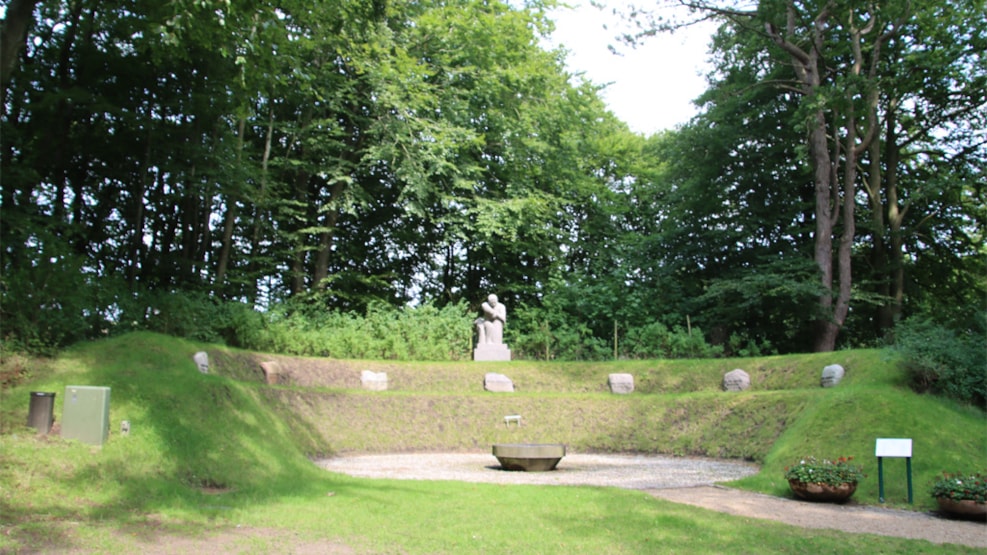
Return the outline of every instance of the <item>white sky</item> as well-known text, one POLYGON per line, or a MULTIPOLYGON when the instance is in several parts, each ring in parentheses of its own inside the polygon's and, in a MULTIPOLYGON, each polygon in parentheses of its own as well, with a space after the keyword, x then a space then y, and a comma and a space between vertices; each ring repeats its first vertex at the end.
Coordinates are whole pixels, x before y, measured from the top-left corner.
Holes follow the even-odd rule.
POLYGON ((691 101, 706 89, 703 75, 707 72, 706 55, 708 40, 715 26, 706 22, 672 34, 661 34, 647 39, 644 44, 633 49, 616 40, 620 29, 627 27, 609 10, 600 10, 589 5, 589 0, 567 0, 573 9, 560 8, 551 14, 556 22, 553 44, 563 46, 568 50, 567 65, 571 72, 584 72, 587 79, 596 84, 612 83, 600 93, 611 111, 635 132, 650 134, 685 123, 697 112, 691 101), (614 45, 623 56, 612 54, 607 45, 614 45))

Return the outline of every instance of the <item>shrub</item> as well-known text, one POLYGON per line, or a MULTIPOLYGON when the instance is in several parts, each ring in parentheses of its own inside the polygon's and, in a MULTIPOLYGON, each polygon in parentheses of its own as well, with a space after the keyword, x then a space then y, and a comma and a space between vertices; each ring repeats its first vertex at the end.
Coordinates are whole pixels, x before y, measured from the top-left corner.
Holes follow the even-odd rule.
POLYGON ((679 326, 669 328, 658 321, 648 325, 629 329, 624 338, 622 351, 630 358, 665 358, 669 359, 688 358, 712 358, 721 354, 723 349, 710 346, 705 340, 703 332, 698 328, 688 331, 679 326))
POLYGON ((919 392, 930 391, 987 409, 987 360, 984 356, 985 346, 984 335, 977 330, 955 331, 925 318, 914 318, 902 322, 896 329, 896 349, 907 372, 913 388, 919 392))
POLYGON ((805 457, 797 463, 785 468, 785 480, 796 481, 804 483, 812 483, 836 486, 847 483, 855 484, 864 477, 861 468, 850 463, 854 457, 840 457, 835 461, 825 460, 819 461, 813 457, 805 457))
POLYGON ((946 498, 957 501, 964 500, 971 500, 981 504, 987 502, 987 476, 979 473, 971 474, 952 474, 944 473, 942 477, 935 481, 931 489, 931 497, 936 498, 946 498))
POLYGON ((381 303, 372 303, 363 315, 350 312, 329 311, 321 307, 290 301, 269 310, 265 329, 251 338, 252 343, 244 345, 250 349, 305 356, 327 356, 352 359, 429 360, 461 360, 469 355, 470 322, 464 303, 452 304, 440 308, 429 304, 412 307, 397 308, 381 303))

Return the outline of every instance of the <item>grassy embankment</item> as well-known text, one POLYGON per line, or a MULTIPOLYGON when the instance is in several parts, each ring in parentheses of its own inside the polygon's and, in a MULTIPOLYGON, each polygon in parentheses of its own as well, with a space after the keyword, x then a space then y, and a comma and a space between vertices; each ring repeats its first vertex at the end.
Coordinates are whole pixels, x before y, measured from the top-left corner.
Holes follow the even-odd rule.
MULTIPOLYGON (((136 334, 75 347, 49 363, 26 361, 27 380, 3 391, 0 466, 0 551, 39 546, 48 550, 79 549, 112 552, 127 548, 129 539, 167 532, 195 535, 237 525, 290 530, 300 538, 338 542, 361 552, 604 552, 645 553, 658 551, 705 552, 791 552, 943 552, 947 549, 921 542, 814 531, 735 518, 660 501, 641 493, 604 488, 517 487, 356 479, 323 472, 309 462, 308 456, 357 451, 372 452, 427 450, 488 451, 490 444, 505 441, 546 441, 568 443, 571 452, 628 451, 751 459, 763 464, 760 474, 731 485, 787 497, 782 468, 803 455, 855 457, 868 475, 855 496, 857 503, 877 504, 877 470, 873 450, 876 437, 912 437, 914 442, 915 507, 906 505, 904 461, 887 461, 885 472, 888 506, 921 510, 933 508, 927 485, 942 471, 974 471, 987 467, 987 421, 983 412, 908 391, 896 366, 878 350, 737 360, 679 361, 630 361, 606 363, 399 363, 364 361, 282 360, 286 385, 264 386, 257 362, 279 359, 195 344, 153 334, 136 334), (98 449, 50 435, 40 438, 24 427, 30 391, 56 391, 55 416, 59 423, 65 385, 111 386, 111 438, 98 449), (733 395, 719 391, 721 375, 738 366, 751 373, 753 390, 733 395), (520 392, 492 395, 481 390, 484 371, 509 374, 520 392), (388 371, 390 391, 369 392, 359 389, 359 371, 365 369, 388 371), (634 373, 636 392, 618 397, 605 392, 607 373, 634 373), (848 375, 837 389, 818 388, 820 368, 834 361, 845 366, 848 375), (190 355, 204 347, 210 351, 214 374, 197 373, 190 355), (523 428, 505 428, 503 415, 522 414, 523 428), (132 422, 129 436, 118 434, 121 420, 132 422)), ((258 551, 264 551, 264 539, 254 539, 258 551)))

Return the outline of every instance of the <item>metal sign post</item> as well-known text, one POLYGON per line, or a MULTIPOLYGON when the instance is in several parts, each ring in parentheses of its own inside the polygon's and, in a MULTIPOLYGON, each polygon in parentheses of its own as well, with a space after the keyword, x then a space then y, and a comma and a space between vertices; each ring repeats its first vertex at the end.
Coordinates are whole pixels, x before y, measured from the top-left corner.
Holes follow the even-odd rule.
POLYGON ((912 505, 913 501, 912 466, 911 467, 912 448, 912 439, 877 438, 875 453, 878 461, 879 493, 879 502, 885 503, 884 490, 883 461, 883 457, 906 458, 907 483, 908 503, 912 505))

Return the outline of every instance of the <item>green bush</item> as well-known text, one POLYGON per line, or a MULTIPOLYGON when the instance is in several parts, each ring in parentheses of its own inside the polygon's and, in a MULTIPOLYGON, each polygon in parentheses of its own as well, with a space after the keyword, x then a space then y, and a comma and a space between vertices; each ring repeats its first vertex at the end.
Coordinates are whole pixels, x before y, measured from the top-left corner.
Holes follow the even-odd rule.
POLYGON ((984 333, 973 330, 955 331, 925 318, 914 318, 902 322, 896 329, 896 340, 895 347, 908 374, 913 388, 920 392, 930 391, 987 409, 987 359, 984 355, 986 347, 984 333))
POLYGON ((668 359, 691 358, 712 358, 721 354, 723 349, 713 347, 706 342, 702 331, 698 328, 688 331, 678 326, 670 328, 659 322, 655 322, 646 326, 632 328, 628 330, 623 341, 622 354, 628 358, 642 359, 657 358, 668 359))
POLYGON ((394 308, 381 303, 371 304, 364 315, 347 312, 330 311, 308 303, 290 301, 271 310, 266 314, 266 322, 263 331, 257 332, 245 346, 250 349, 304 356, 326 356, 349 359, 425 360, 461 360, 470 357, 470 327, 465 305, 461 303, 439 308, 430 304, 413 307, 394 308))
POLYGON ((564 311, 553 307, 537 308, 522 305, 510 316, 505 341, 510 344, 514 358, 534 360, 603 360, 613 358, 612 348, 607 341, 594 336, 593 332, 585 323, 564 311))

